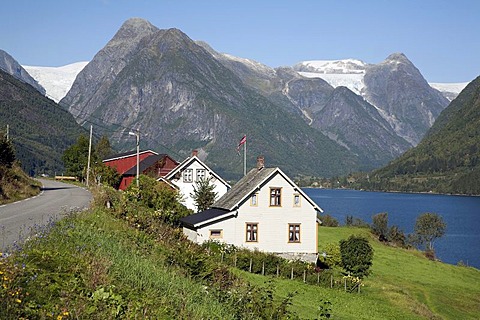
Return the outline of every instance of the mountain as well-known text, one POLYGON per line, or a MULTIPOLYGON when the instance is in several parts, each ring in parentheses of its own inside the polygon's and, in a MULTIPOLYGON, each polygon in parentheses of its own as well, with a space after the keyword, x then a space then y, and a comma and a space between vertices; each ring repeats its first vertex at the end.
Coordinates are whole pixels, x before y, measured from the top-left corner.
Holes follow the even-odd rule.
POLYGON ((70 89, 77 75, 89 62, 77 62, 71 64, 59 67, 24 66, 23 67, 46 91, 46 95, 56 102, 58 103, 67 93, 70 89))
POLYGON ((377 109, 382 117, 386 120, 398 135, 407 141, 410 145, 415 146, 431 126, 436 118, 449 102, 440 92, 432 88, 423 77, 420 72, 408 59, 404 54, 394 53, 378 64, 367 64, 359 60, 352 59, 332 61, 304 61, 292 67, 305 77, 319 77, 324 79, 335 87, 340 86, 346 86, 356 93, 360 95, 377 109))
POLYGON ((370 180, 366 187, 408 191, 431 191, 445 193, 480 194, 480 76, 470 83, 466 87, 449 105, 440 115, 419 145, 408 151, 401 157, 393 161, 387 166, 374 172, 370 176, 370 180))
MULTIPOLYGON (((291 68, 281 68, 273 69, 250 60, 217 53, 208 46, 208 50, 247 84, 276 104, 282 106, 291 113, 304 119, 307 125, 323 133, 358 156, 361 169, 367 170, 384 165, 407 150, 411 145, 397 134, 391 126, 381 115, 378 110, 361 97, 345 87, 340 86, 334 87, 321 78, 315 77, 305 77, 303 72, 297 72, 291 68)), ((335 72, 339 75, 352 74, 363 78, 365 64, 357 60, 349 60, 341 63, 332 64, 327 61, 317 61, 306 64, 305 70, 317 70, 321 67, 324 72, 335 72)), ((356 91, 360 93, 361 86, 356 91)))
POLYGON ((63 169, 63 164, 61 160, 64 150, 74 143, 80 134, 89 134, 78 125, 70 114, 28 84, 17 79, 4 71, 0 70, 0 127, 2 131, 9 125, 9 135, 13 142, 16 153, 16 157, 21 163, 22 167, 28 174, 33 175, 45 173, 52 175, 56 173, 61 173, 63 169))
POLYGON ((242 158, 235 151, 236 145, 243 134, 247 134, 249 167, 253 166, 257 155, 263 154, 269 166, 279 166, 290 174, 333 175, 347 172, 358 167, 358 157, 313 128, 305 125, 304 121, 281 105, 274 103, 245 82, 216 58, 213 54, 177 29, 160 30, 144 20, 136 18, 127 20, 108 43, 78 75, 71 89, 60 104, 66 105, 79 123, 90 122, 97 123, 100 131, 111 133, 111 141, 123 150, 132 149, 135 141, 127 133, 134 128, 140 130, 142 148, 165 149, 182 157, 190 154, 192 149, 199 149, 199 155, 220 174, 228 178, 238 178, 242 170, 242 158))
POLYGON ((0 69, 20 80, 30 85, 39 91, 44 96, 46 92, 45 89, 35 80, 31 76, 15 59, 6 52, 0 49, 0 69))
POLYGON ((441 92, 443 96, 447 98, 450 102, 451 101, 456 98, 461 91, 468 85, 468 82, 463 82, 461 83, 429 83, 430 86, 435 89, 441 92))

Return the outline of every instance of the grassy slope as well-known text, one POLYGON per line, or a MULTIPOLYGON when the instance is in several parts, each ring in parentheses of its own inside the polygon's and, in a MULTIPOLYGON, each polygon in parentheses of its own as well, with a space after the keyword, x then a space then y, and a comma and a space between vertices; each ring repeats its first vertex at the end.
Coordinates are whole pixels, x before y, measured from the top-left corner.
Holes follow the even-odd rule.
MULTIPOLYGON (((363 294, 359 296, 354 294, 338 294, 332 301, 335 307, 335 313, 344 318, 384 319, 389 318, 415 318, 419 317, 430 318, 461 319, 476 319, 480 313, 480 289, 477 285, 480 281, 480 270, 456 266, 427 260, 420 252, 389 247, 382 244, 372 238, 370 242, 375 250, 371 276, 366 279, 363 294)), ((319 231, 320 245, 345 239, 352 233, 370 235, 368 229, 338 228, 321 227, 319 231)))
MULTIPOLYGON (((299 293, 294 298, 293 310, 302 317, 311 318, 315 313, 322 299, 332 302, 332 314, 335 319, 465 319, 477 319, 480 312, 480 288, 476 284, 480 283, 480 271, 473 268, 460 267, 427 260, 420 252, 388 247, 371 238, 371 243, 375 252, 371 275, 364 281, 365 285, 361 294, 355 294, 298 283, 293 284, 287 280, 276 281, 277 289, 283 296, 295 290, 299 293)), ((348 238, 352 234, 363 234, 370 238, 370 232, 366 229, 349 228, 345 227, 335 228, 322 227, 319 231, 319 239, 320 253, 323 245, 348 238)), ((264 279, 258 276, 246 274, 254 283, 262 283, 264 279)))
POLYGON ((11 168, 0 167, 0 204, 10 203, 34 196, 40 193, 40 188, 41 184, 37 181, 29 177, 23 172, 21 168, 15 165, 11 168))
MULTIPOLYGON (((126 225, 125 221, 116 219, 100 210, 80 215, 72 220, 66 218, 53 231, 50 237, 33 241, 24 252, 26 270, 45 270, 29 286, 30 298, 25 297, 25 304, 29 298, 45 306, 44 310, 58 314, 62 311, 53 300, 49 302, 49 292, 60 290, 60 295, 73 299, 67 307, 73 318, 79 313, 85 316, 87 311, 82 309, 92 305, 89 296, 99 288, 114 288, 114 293, 122 297, 122 306, 126 316, 142 315, 157 318, 189 318, 194 319, 209 318, 226 319, 233 316, 229 307, 207 294, 201 284, 186 277, 170 266, 164 255, 168 250, 151 237, 126 225), (51 282, 51 276, 59 283, 70 283, 74 285, 58 287, 51 282), (56 270, 51 275, 48 270, 56 270)), ((302 318, 315 318, 322 299, 332 302, 333 319, 475 319, 480 312, 480 289, 477 285, 480 281, 480 271, 472 268, 460 267, 429 261, 418 252, 387 247, 372 239, 371 243, 375 251, 372 273, 366 280, 361 294, 346 293, 341 290, 324 288, 289 280, 274 280, 277 297, 282 297, 293 291, 297 292, 293 299, 292 310, 302 318)), ((367 229, 321 227, 319 233, 320 246, 346 238, 352 233, 370 235, 367 229)), ((270 278, 236 270, 235 273, 255 284, 262 286, 270 278)), ((94 314, 105 316, 113 302, 108 301, 98 304, 94 314)))

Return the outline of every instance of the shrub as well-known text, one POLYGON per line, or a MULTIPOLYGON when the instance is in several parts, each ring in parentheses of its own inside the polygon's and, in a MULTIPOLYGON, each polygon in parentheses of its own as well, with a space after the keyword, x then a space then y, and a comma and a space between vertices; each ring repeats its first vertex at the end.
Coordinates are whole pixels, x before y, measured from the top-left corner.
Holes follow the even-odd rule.
POLYGON ((340 250, 340 247, 338 243, 327 243, 325 247, 325 253, 327 255, 323 258, 325 263, 330 267, 341 267, 342 263, 342 258, 340 250))
POLYGON ((406 245, 406 237, 403 231, 397 226, 391 226, 389 230, 387 235, 388 241, 399 247, 405 247, 406 245))
POLYGON ((319 217, 322 223, 321 225, 327 227, 338 227, 339 225, 339 223, 337 219, 328 214, 324 214, 326 215, 322 215, 319 217))
POLYGON ((388 213, 378 213, 372 217, 372 224, 371 229, 372 233, 378 236, 379 240, 382 241, 387 241, 388 225, 388 213))
POLYGON ((370 272, 369 268, 371 267, 373 258, 373 249, 366 238, 359 236, 352 235, 346 240, 340 240, 340 250, 342 258, 342 266, 347 273, 352 275, 356 277, 362 278, 368 276, 370 272))

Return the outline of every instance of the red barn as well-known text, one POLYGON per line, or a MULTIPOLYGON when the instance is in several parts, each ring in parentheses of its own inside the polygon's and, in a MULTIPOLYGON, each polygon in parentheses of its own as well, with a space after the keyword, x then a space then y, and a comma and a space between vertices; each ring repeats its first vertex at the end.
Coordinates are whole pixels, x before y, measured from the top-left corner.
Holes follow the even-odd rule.
MULTIPOLYGON (((178 162, 166 154, 159 154, 151 150, 144 150, 139 153, 139 170, 140 174, 144 174, 152 176, 156 178, 164 177, 167 174, 179 164, 178 162)), ((121 190, 125 190, 135 178, 137 169, 136 165, 137 161, 137 155, 136 151, 129 152, 115 155, 103 160, 106 165, 116 169, 118 173, 122 175, 122 179, 119 188, 121 190)))

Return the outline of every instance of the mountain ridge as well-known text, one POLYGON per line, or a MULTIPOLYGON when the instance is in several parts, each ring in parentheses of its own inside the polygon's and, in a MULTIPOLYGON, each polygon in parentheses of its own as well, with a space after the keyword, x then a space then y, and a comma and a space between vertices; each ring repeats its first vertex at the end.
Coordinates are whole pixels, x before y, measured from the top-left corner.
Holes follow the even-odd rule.
POLYGON ((130 33, 128 24, 123 26, 112 39, 94 58, 90 63, 100 69, 116 69, 117 73, 110 73, 108 81, 98 78, 92 83, 88 83, 95 73, 104 74, 104 70, 93 70, 89 63, 79 74, 71 90, 60 103, 67 106, 80 124, 86 120, 96 122, 99 118, 109 130, 119 129, 110 138, 121 148, 128 149, 133 146, 133 140, 125 134, 131 129, 137 129, 149 137, 144 140, 147 148, 165 147, 185 156, 195 149, 221 174, 231 177, 238 177, 241 171, 241 158, 235 153, 236 141, 246 133, 248 137, 250 153, 247 160, 252 164, 258 154, 264 154, 269 164, 281 166, 290 173, 325 174, 345 172, 347 167, 356 167, 354 155, 321 134, 301 124, 301 120, 292 116, 244 84, 232 71, 228 69, 203 48, 178 29, 154 30, 136 38, 138 46, 131 46, 123 52, 109 52, 112 43, 119 47, 123 46, 123 33, 130 33), (316 165, 318 159, 324 164, 321 168, 316 165), (335 160, 328 159, 335 154, 335 160), (300 164, 296 158, 303 158, 300 164), (117 123, 116 127, 107 123, 117 123), (285 157, 289 154, 296 157, 285 157), (298 145, 304 146, 299 150, 298 145))

